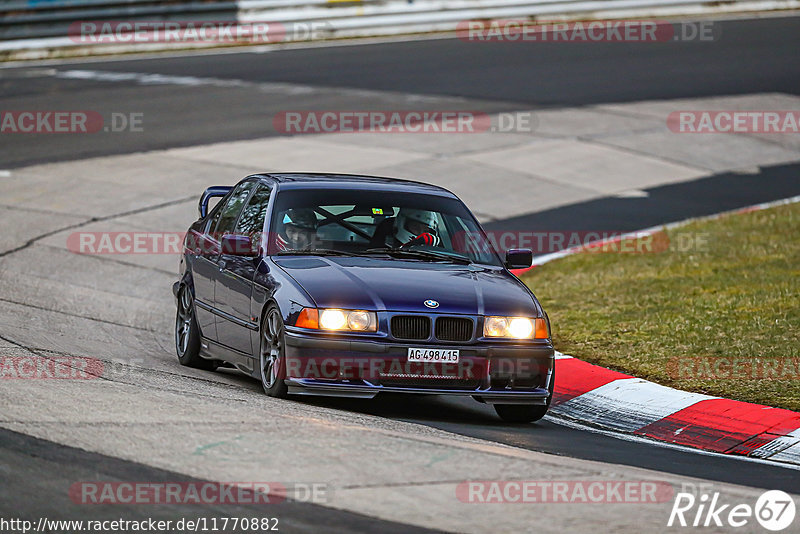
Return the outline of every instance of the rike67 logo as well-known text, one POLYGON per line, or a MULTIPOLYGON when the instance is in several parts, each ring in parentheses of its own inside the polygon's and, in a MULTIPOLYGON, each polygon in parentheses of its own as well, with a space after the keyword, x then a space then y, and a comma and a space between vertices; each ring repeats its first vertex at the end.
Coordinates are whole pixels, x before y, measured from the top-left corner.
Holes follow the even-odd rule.
POLYGON ((781 531, 793 525, 796 512, 795 502, 790 495, 780 490, 765 491, 754 504, 726 502, 719 492, 710 493, 701 490, 699 496, 695 493, 680 492, 676 494, 672 509, 667 523, 667 527, 729 527, 738 528, 753 524, 754 520, 765 529, 771 531, 781 531))

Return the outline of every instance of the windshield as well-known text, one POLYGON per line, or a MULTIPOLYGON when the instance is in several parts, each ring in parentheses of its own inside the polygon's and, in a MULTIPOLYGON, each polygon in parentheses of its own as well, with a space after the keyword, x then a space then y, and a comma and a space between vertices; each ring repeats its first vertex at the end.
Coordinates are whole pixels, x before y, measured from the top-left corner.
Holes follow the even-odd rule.
POLYGON ((387 255, 424 261, 445 261, 501 265, 497 256, 469 210, 458 199, 414 193, 359 190, 283 190, 277 196, 270 227, 269 254, 274 255, 306 254, 349 255, 387 255))

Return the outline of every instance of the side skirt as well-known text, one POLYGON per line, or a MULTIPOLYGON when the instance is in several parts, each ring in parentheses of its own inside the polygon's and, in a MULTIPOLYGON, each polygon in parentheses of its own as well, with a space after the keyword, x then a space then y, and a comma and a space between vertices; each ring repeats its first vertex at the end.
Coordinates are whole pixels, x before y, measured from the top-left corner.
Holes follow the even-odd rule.
POLYGON ((210 359, 221 360, 230 363, 243 372, 253 377, 257 367, 257 363, 254 358, 250 355, 220 344, 203 337, 201 337, 201 343, 200 356, 206 359, 210 359))

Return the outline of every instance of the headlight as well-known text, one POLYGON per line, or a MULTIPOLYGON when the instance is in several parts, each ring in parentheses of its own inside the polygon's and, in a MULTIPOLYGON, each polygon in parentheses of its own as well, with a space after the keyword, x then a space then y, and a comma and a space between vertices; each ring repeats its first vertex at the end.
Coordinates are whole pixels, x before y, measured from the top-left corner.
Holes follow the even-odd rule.
POLYGON ((375 312, 362 310, 322 309, 318 310, 311 308, 305 308, 301 313, 296 324, 303 327, 328 330, 373 332, 377 331, 377 316, 375 312), (318 315, 318 321, 314 321, 314 315, 318 315))
POLYGON ((546 322, 543 318, 534 319, 522 317, 486 316, 484 322, 484 337, 502 337, 518 339, 545 339, 549 338, 549 334, 546 322))
POLYGON ((345 327, 347 320, 347 315, 343 310, 333 309, 326 310, 322 310, 319 316, 320 320, 320 327, 324 329, 339 330, 345 327))
POLYGON ((359 331, 366 331, 370 329, 370 327, 377 323, 373 321, 372 314, 366 311, 352 311, 347 314, 347 325, 349 329, 359 331))
POLYGON ((511 318, 508 324, 508 332, 511 337, 525 339, 530 338, 534 330, 534 324, 530 319, 524 318, 511 318))
POLYGON ((505 336, 507 329, 507 319, 503 317, 497 317, 491 316, 485 318, 484 327, 484 336, 489 337, 501 337, 505 336))

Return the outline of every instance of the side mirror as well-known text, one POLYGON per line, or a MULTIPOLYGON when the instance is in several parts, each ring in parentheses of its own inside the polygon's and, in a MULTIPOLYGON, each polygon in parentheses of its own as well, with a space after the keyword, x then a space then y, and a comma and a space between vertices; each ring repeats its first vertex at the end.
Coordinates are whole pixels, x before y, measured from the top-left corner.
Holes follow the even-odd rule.
POLYGON ((199 200, 198 209, 200 218, 204 218, 208 212, 208 203, 211 197, 222 197, 228 194, 228 193, 232 188, 232 186, 213 186, 206 189, 199 200))
POLYGON ((531 267, 533 260, 533 253, 531 249, 510 249, 506 252, 505 265, 509 269, 522 269, 531 267))
POLYGON ((251 237, 246 235, 231 234, 227 234, 222 237, 221 246, 222 254, 235 256, 254 257, 258 255, 253 250, 253 243, 251 237))

